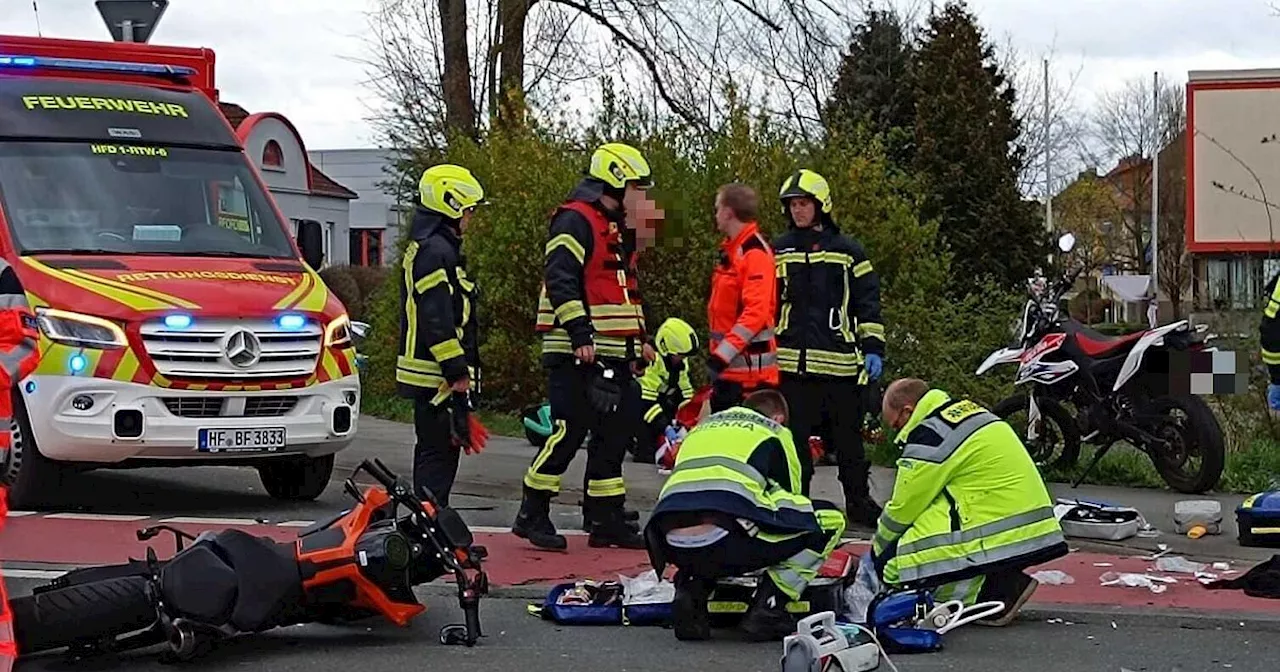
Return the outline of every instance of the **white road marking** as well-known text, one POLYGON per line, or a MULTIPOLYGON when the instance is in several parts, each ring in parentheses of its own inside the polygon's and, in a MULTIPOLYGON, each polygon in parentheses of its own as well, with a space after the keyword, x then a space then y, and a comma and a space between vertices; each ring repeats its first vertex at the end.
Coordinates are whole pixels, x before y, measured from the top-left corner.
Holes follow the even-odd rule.
POLYGON ((304 528, 314 524, 314 521, 287 521, 276 524, 276 526, 281 527, 291 527, 304 528))
POLYGON ((181 517, 174 517, 161 520, 162 523, 177 524, 199 524, 222 525, 240 525, 249 526, 262 524, 258 521, 253 519, 221 518, 181 517))
POLYGON ((88 521, 113 521, 132 522, 150 519, 151 516, 139 515, 97 514, 73 513, 57 513, 44 516, 45 518, 56 519, 88 521))
POLYGON ((12 510, 8 512, 7 517, 12 518, 23 517, 27 516, 36 515, 37 512, 29 511, 20 511, 12 510))
POLYGON ((23 579, 51 580, 59 577, 66 573, 62 571, 38 570, 10 569, 2 569, 0 573, 4 578, 23 579))
MULTIPOLYGON (((470 526, 470 530, 474 533, 501 534, 511 534, 511 527, 485 526, 470 526)), ((587 533, 581 530, 567 529, 562 530, 557 530, 560 535, 567 536, 585 536, 587 533)))

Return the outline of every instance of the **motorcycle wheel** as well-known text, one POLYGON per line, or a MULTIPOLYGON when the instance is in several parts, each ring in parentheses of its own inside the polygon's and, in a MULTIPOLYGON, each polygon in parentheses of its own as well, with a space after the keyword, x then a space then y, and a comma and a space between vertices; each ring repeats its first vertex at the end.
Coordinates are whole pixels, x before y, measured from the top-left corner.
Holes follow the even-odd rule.
MULTIPOLYGON (((1024 444, 1038 467, 1043 470, 1068 469, 1075 466, 1078 461, 1080 452, 1080 436, 1076 421, 1069 411, 1052 399, 1040 398, 1038 402, 1042 420, 1042 432, 1035 442, 1027 441, 1024 432, 1019 432, 1024 444), (1053 459, 1055 442, 1046 446, 1046 430, 1051 426, 1057 426, 1056 434, 1061 438, 1062 448, 1057 457, 1053 459)), ((1029 402, 1026 393, 1018 393, 999 402, 991 411, 1006 421, 1019 412, 1026 413, 1029 402)))
POLYGON ((1201 494, 1217 486, 1225 465, 1225 441, 1222 429, 1212 410, 1202 398, 1196 395, 1171 395, 1154 398, 1142 414, 1162 417, 1159 425, 1144 428, 1170 444, 1170 450, 1157 449, 1151 453, 1154 467, 1169 486, 1180 493, 1201 494), (1200 458, 1198 467, 1185 468, 1193 458, 1200 458), (1178 412, 1185 416, 1185 421, 1171 416, 1178 412))
POLYGON ((17 648, 24 655, 63 648, 82 643, 93 644, 145 629, 157 621, 156 606, 148 595, 147 580, 141 577, 131 576, 91 582, 9 600, 14 622, 14 635, 17 648))

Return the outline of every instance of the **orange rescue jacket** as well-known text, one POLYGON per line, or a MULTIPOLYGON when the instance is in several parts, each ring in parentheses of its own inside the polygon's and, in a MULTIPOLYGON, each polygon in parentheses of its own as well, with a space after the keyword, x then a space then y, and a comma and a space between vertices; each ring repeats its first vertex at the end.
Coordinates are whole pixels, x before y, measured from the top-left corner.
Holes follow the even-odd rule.
POLYGON ((756 222, 748 222, 735 238, 721 242, 721 254, 712 277, 708 314, 711 356, 726 364, 719 377, 727 381, 740 383, 748 389, 765 384, 775 386, 779 383, 775 335, 776 275, 772 248, 760 234, 756 222))

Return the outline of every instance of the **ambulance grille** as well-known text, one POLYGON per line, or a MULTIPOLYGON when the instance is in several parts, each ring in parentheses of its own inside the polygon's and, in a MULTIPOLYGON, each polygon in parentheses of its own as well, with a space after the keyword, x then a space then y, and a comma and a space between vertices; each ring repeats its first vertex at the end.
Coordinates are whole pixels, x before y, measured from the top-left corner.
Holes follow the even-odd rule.
POLYGON ((181 329, 169 328, 160 319, 142 324, 141 337, 147 354, 161 375, 174 378, 231 379, 278 379, 308 376, 315 371, 322 346, 323 330, 317 322, 310 320, 300 329, 282 329, 271 320, 212 319, 204 320, 197 318, 190 326, 181 329), (230 355, 240 355, 240 361, 249 364, 241 367, 231 360, 230 355), (257 361, 252 361, 256 345, 257 361))

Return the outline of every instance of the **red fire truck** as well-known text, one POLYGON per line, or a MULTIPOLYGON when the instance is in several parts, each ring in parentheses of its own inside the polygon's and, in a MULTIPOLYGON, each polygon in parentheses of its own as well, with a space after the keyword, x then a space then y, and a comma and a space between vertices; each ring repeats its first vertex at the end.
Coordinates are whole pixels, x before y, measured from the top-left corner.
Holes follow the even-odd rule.
POLYGON ((314 272, 324 261, 319 223, 302 222, 295 238, 243 148, 243 141, 218 110, 213 51, 126 43, 0 36, 0 255, 15 268, 39 321, 43 359, 37 371, 15 388, 14 446, 3 468, 12 484, 10 506, 21 509, 54 505, 68 474, 91 468, 198 465, 247 465, 257 467, 267 493, 281 499, 313 499, 328 485, 336 452, 349 445, 357 429, 361 395, 353 341, 366 325, 351 323, 343 306, 314 272))

